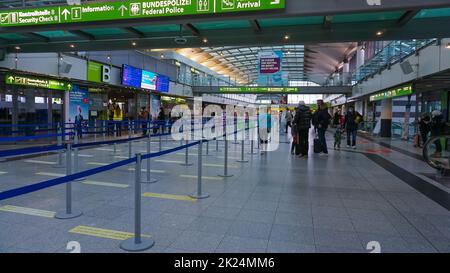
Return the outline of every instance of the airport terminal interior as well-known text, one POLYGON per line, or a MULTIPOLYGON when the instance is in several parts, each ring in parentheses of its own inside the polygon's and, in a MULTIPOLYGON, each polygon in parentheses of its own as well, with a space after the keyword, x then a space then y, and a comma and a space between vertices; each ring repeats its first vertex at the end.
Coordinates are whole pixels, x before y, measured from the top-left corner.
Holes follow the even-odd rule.
POLYGON ((450 0, 345 1, 321 0, 203 0, 181 1, 143 0, 126 1, 66 0, 2 0, 0 4, 0 253, 397 253, 450 253, 450 247, 450 0))

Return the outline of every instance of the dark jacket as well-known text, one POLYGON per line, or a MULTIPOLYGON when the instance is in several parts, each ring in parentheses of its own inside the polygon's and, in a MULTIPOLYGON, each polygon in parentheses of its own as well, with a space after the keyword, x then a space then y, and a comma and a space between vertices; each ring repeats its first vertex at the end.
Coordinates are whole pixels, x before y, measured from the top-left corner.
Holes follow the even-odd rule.
POLYGON ((358 122, 356 122, 357 117, 362 116, 356 111, 352 111, 354 112, 347 112, 346 116, 345 114, 344 126, 347 131, 353 131, 358 130, 358 122))
POLYGON ((436 116, 431 119, 431 135, 434 136, 438 136, 443 134, 445 130, 445 123, 443 115, 442 114, 437 116, 436 116))
POLYGON ((327 129, 330 123, 331 117, 331 116, 328 111, 328 109, 322 109, 317 111, 317 121, 318 125, 321 125, 321 128, 326 129, 327 129))
POLYGON ((430 132, 431 126, 430 121, 431 123, 431 119, 429 115, 423 115, 425 116, 421 117, 419 124, 419 131, 424 134, 428 134, 430 132))
POLYGON ((309 107, 305 105, 301 105, 297 108, 294 120, 295 128, 296 126, 296 131, 304 130, 308 130, 311 126, 312 113, 309 107))

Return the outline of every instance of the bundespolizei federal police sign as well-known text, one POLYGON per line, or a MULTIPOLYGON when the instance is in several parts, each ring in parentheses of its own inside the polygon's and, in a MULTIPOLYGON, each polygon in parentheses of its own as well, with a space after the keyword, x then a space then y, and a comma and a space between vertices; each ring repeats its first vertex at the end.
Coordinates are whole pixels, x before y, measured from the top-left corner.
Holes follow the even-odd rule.
POLYGON ((104 2, 85 4, 77 6, 58 6, 42 7, 30 9, 10 10, 0 11, 0 27, 9 27, 74 23, 128 19, 151 18, 177 16, 240 12, 251 11, 259 11, 285 8, 285 0, 146 0, 126 0, 119 2, 104 2))

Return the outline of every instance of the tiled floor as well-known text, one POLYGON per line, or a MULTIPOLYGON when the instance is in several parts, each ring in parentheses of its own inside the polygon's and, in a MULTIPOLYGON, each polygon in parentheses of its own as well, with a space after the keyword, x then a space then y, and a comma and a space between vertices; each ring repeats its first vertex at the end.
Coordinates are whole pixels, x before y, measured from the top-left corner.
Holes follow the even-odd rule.
MULTIPOLYGON (((142 197, 142 233, 153 237, 157 244, 147 252, 367 252, 366 247, 369 241, 380 242, 382 252, 450 252, 450 212, 369 158, 366 154, 369 150, 423 179, 423 183, 433 183, 419 174, 424 171, 433 172, 425 163, 394 151, 376 153, 385 148, 361 138, 357 150, 330 150, 330 155, 326 157, 311 154, 308 159, 298 159, 289 154, 289 144, 281 143, 278 150, 262 155, 245 155, 249 163, 239 163, 234 159, 229 163, 238 167, 229 169, 233 177, 220 180, 204 180, 203 190, 212 197, 197 202, 147 197, 142 197)), ((66 248, 68 241, 79 241, 82 252, 124 252, 118 247, 121 241, 93 236, 70 233, 71 229, 79 225, 120 231, 133 232, 134 224, 134 172, 129 170, 131 165, 89 177, 92 181, 126 184, 130 187, 122 188, 84 184, 80 182, 73 182, 73 197, 74 207, 85 212, 81 217, 69 220, 60 220, 11 212, 0 211, 0 252, 69 252, 66 248)), ((196 191, 196 179, 183 178, 179 175, 197 175, 197 156, 191 155, 190 160, 193 166, 185 167, 178 164, 152 161, 151 169, 166 171, 151 175, 159 180, 157 184, 142 184, 142 192, 187 195, 196 191)), ((64 173, 65 169, 60 169, 48 164, 29 163, 21 160, 0 163, 0 192, 54 178, 35 174, 38 172, 64 173)), ((10 205, 49 211, 58 211, 65 208, 65 186, 61 185, 1 202, 0 206, 10 205)), ((223 172, 222 168, 213 166, 223 164, 223 142, 219 143, 219 152, 215 152, 215 143, 209 146, 211 155, 203 158, 203 163, 214 164, 203 168, 203 177, 214 177, 223 172)), ((80 157, 80 168, 84 170, 95 167, 87 163, 109 163, 120 160, 111 156, 111 151, 88 149, 79 153, 95 157, 80 157)), ((159 158, 171 161, 184 161, 183 155, 172 154, 159 158)), ((239 157, 240 145, 230 144, 230 156, 239 157)), ((56 162, 56 155, 33 158, 37 160, 56 162)), ((128 156, 128 145, 119 145, 121 156, 128 156)), ((145 142, 133 144, 134 151, 145 150, 145 142)), ((178 142, 163 143, 165 147, 176 147, 178 142)), ((153 143, 152 150, 158 150, 158 143, 153 143)), ((191 154, 197 153, 197 149, 190 149, 191 154)), ((251 148, 247 144, 246 153, 251 148)), ((447 199, 449 194, 444 192, 447 199)))

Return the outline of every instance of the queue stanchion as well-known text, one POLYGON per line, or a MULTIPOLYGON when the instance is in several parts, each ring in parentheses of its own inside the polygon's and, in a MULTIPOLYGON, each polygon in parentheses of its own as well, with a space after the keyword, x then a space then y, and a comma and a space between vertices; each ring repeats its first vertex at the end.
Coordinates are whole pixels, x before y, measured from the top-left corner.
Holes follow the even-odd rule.
POLYGON ((141 233, 141 172, 141 163, 142 157, 140 153, 136 154, 135 179, 135 218, 134 237, 131 238, 124 241, 120 244, 120 248, 127 251, 137 252, 146 250, 154 246, 155 243, 153 239, 149 238, 142 238, 141 233))
POLYGON ((103 119, 102 124, 103 137, 103 141, 107 140, 106 139, 106 131, 107 129, 105 125, 105 121, 103 119))
MULTIPOLYGON (((189 148, 185 148, 185 162, 180 165, 185 166, 191 166, 194 164, 190 163, 189 162, 189 148)), ((189 140, 187 138, 185 141, 185 145, 188 145, 189 144, 189 140)))
MULTIPOLYGON (((66 209, 62 211, 60 211, 55 214, 55 218, 60 219, 71 219, 76 218, 84 214, 80 211, 72 209, 72 182, 67 182, 66 185, 66 209)), ((71 176, 72 172, 72 149, 71 144, 67 144, 66 151, 66 174, 71 176)))
MULTIPOLYGON (((114 123, 114 128, 113 126, 114 134, 114 141, 116 140, 117 136, 117 123, 114 123)), ((115 155, 117 155, 117 144, 115 141, 113 144, 113 155, 112 153, 113 157, 115 155)))
MULTIPOLYGON (((74 149, 73 147, 74 153, 74 171, 75 173, 79 172, 79 148, 75 147, 74 149)), ((78 133, 76 130, 74 138, 74 145, 77 145, 79 142, 78 137, 78 133)), ((83 177, 81 178, 75 179, 75 181, 82 181, 86 179, 83 177)))
POLYGON ((97 121, 98 120, 94 119, 94 142, 98 141, 96 140, 97 138, 97 121))
POLYGON ((163 127, 164 126, 160 125, 159 140, 159 150, 161 153, 162 149, 162 139, 163 127))
POLYGON ((224 149, 224 172, 223 174, 219 174, 218 176, 223 177, 230 177, 234 176, 232 174, 228 174, 228 143, 227 136, 225 136, 224 139, 225 148, 224 149))
POLYGON ((218 137, 216 137, 215 140, 216 148, 216 152, 220 151, 219 150, 219 144, 218 137))
MULTIPOLYGON (((58 161, 56 165, 53 166, 56 168, 62 168, 64 167, 63 160, 63 150, 59 150, 58 153, 58 161)), ((57 137, 57 145, 60 146, 62 145, 62 130, 60 125, 58 122, 58 127, 57 132, 58 136, 57 137)))
POLYGON ((199 142, 198 153, 198 169, 197 188, 197 192, 194 194, 193 194, 189 196, 195 199, 205 199, 209 197, 211 195, 202 193, 202 149, 203 151, 202 146, 203 141, 202 138, 199 142))
POLYGON ((234 128, 234 142, 231 144, 239 144, 239 142, 237 140, 237 130, 238 132, 237 127, 238 127, 237 123, 235 123, 234 128))
POLYGON ((244 156, 245 148, 245 136, 244 136, 241 142, 241 159, 236 162, 243 163, 247 163, 248 161, 249 160, 245 160, 244 156))
POLYGON ((251 139, 250 146, 250 150, 249 154, 252 155, 258 154, 254 152, 254 135, 255 127, 254 127, 250 129, 250 135, 251 139))
MULTIPOLYGON (((151 158, 148 158, 147 160, 146 173, 146 179, 145 181, 141 181, 141 183, 149 184, 156 183, 158 180, 154 178, 151 178, 151 158)), ((149 132, 147 140, 147 154, 151 154, 151 133, 149 132)))
POLYGON ((131 125, 129 122, 128 129, 128 153, 130 159, 132 156, 132 148, 131 133, 131 125))

